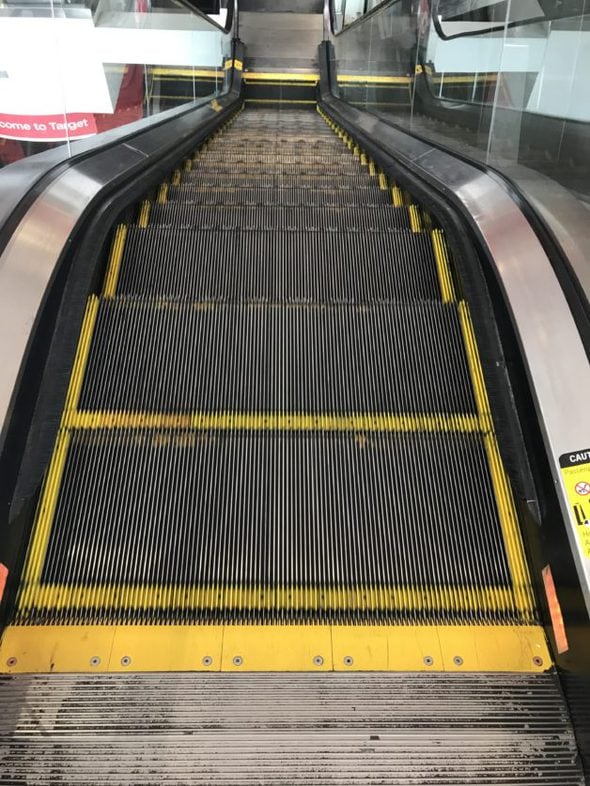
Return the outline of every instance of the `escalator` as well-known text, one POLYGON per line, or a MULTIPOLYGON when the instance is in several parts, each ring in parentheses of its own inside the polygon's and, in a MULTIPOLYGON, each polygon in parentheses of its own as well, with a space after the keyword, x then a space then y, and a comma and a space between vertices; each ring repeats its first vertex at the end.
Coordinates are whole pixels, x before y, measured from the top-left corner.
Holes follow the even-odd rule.
POLYGON ((1 642, 0 783, 256 783, 584 784, 573 731, 540 619, 509 479, 502 459, 471 312, 450 247, 438 222, 320 112, 279 108, 241 111, 116 225, 101 282, 89 297, 52 456, 41 493, 13 614, 1 642))

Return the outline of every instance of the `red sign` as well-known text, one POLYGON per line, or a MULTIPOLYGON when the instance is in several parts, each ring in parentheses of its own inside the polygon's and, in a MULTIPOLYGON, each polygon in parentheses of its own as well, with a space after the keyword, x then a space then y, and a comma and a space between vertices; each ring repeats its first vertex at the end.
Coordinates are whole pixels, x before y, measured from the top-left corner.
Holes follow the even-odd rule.
POLYGON ((87 113, 71 113, 67 115, 60 114, 56 115, 14 115, 0 113, 0 137, 12 139, 31 141, 63 141, 67 139, 76 139, 91 136, 97 133, 96 122, 93 114, 87 113))

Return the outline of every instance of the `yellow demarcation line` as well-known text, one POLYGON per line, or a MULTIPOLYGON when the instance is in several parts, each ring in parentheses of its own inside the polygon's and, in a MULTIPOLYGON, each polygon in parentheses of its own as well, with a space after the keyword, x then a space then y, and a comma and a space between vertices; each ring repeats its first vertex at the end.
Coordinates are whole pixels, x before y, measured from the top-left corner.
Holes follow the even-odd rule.
POLYGON ((246 71, 243 78, 247 82, 270 82, 283 83, 288 82, 317 84, 319 80, 319 74, 315 73, 301 73, 279 72, 266 72, 246 71))
POLYGON ((112 298, 116 290, 127 232, 127 226, 121 223, 117 228, 111 249, 103 291, 104 298, 112 298))
POLYGON ((460 301, 458 305, 461 326, 481 429, 484 433, 484 444, 501 525, 517 608, 529 620, 534 617, 534 602, 531 587, 530 576, 524 556, 524 550, 512 493, 504 465, 500 455, 494 428, 480 359, 468 306, 466 302, 460 301))
POLYGON ((413 233, 419 233, 423 231, 422 223, 419 210, 415 204, 411 204, 408 207, 410 221, 410 225, 413 233))
POLYGON ((73 429, 173 429, 226 430, 337 431, 402 432, 451 432, 472 433, 480 431, 480 423, 477 415, 463 414, 362 414, 348 415, 289 413, 236 413, 222 412, 168 413, 112 411, 70 411, 64 414, 63 425, 73 429))
POLYGON ((398 207, 403 207, 404 203, 403 192, 397 185, 393 185, 391 190, 393 206, 398 207))
POLYGON ((68 429, 60 429, 56 442, 41 496, 36 518, 36 524, 34 533, 27 556, 19 593, 18 608, 22 610, 29 608, 32 604, 35 593, 37 592, 55 512, 69 445, 71 437, 68 429))
POLYGON ((514 612, 514 599, 510 588, 499 586, 465 586, 373 585, 314 587, 298 585, 284 586, 150 584, 60 584, 39 585, 39 596, 32 599, 36 610, 88 610, 106 608, 156 610, 177 608, 196 609, 217 609, 230 608, 242 611, 252 610, 293 609, 297 610, 364 611, 371 609, 390 611, 437 611, 466 612, 477 604, 477 608, 491 613, 514 612))
POLYGON ((222 78, 224 75, 224 71, 217 69, 212 70, 184 68, 169 68, 160 67, 151 69, 151 75, 155 77, 164 78, 189 77, 222 78))
POLYGON ((68 413, 76 410, 79 400, 100 300, 92 294, 88 300, 71 374, 60 427, 42 492, 40 504, 35 520, 35 527, 29 553, 26 560, 19 598, 19 608, 26 608, 31 596, 40 577, 55 511, 68 449, 71 438, 71 431, 62 425, 68 417, 68 413))
POLYGON ((380 190, 382 190, 386 191, 388 188, 388 184, 387 177, 384 172, 380 172, 379 175, 379 184, 380 190))
POLYGON ((433 83, 438 84, 442 82, 444 84, 465 84, 470 85, 474 83, 497 82, 498 77, 496 73, 489 75, 478 75, 476 79, 463 76, 449 76, 439 75, 437 76, 431 75, 430 78, 433 83))
POLYGON ((83 321, 76 354, 71 374, 64 407, 64 419, 70 411, 71 413, 77 409, 84 376, 89 354, 92 337, 98 312, 99 300, 95 295, 91 295, 88 300, 83 321))
POLYGON ((42 492, 39 507, 36 515, 34 532, 25 565, 18 603, 20 609, 27 608, 33 594, 36 590, 41 573, 55 512, 68 449, 71 438, 71 430, 63 426, 71 411, 75 411, 78 405, 99 305, 99 299, 92 294, 88 300, 71 374, 60 427, 42 492))
POLYGON ((465 301, 459 301, 458 308, 460 322, 469 368, 478 415, 482 431, 486 433, 493 432, 493 423, 482 369, 468 306, 465 301))
POLYGON ((431 231, 431 237, 443 303, 451 303, 455 301, 455 294, 449 259, 443 232, 438 229, 431 231))
MULTIPOLYGON (((174 186, 178 186, 180 185, 180 181, 182 176, 180 172, 180 169, 175 169, 170 180, 170 185, 174 186)), ((204 144, 203 147, 205 146, 204 144)))
POLYGON ((149 200, 144 200, 141 205, 140 211, 138 219, 138 224, 139 228, 147 228, 148 225, 151 207, 151 204, 149 200))
POLYGON ((484 442, 500 519, 513 585, 517 608, 524 614, 526 621, 534 620, 534 600, 531 589, 531 579, 524 555, 524 548, 519 526, 512 492, 503 462, 500 454, 496 437, 494 433, 490 433, 484 436, 484 442))
POLYGON ((360 85, 368 84, 385 85, 397 84, 404 85, 408 85, 412 83, 412 78, 408 76, 365 75, 343 74, 337 76, 337 82, 340 83, 352 84, 356 83, 360 85))
POLYGON ((506 672, 541 673, 552 666, 542 626, 515 625, 408 625, 306 625, 302 624, 228 625, 134 625, 10 626, 5 632, 0 645, 0 673, 189 671, 253 672, 262 671, 367 671, 506 672))
POLYGON ((280 98, 272 99, 255 99, 249 98, 244 100, 247 105, 252 103, 263 104, 275 104, 279 103, 290 104, 303 104, 307 105, 316 103, 316 100, 280 98))
POLYGON ((162 183, 159 188, 157 199, 158 204, 166 204, 167 200, 169 186, 168 183, 162 183))

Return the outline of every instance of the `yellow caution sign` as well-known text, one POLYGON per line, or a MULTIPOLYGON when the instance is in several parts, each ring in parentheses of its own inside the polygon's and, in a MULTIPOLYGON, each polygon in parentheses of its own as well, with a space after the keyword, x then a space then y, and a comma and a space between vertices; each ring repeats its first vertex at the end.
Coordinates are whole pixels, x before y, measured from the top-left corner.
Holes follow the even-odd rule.
POLYGON ((569 504, 575 520, 577 534, 583 555, 590 559, 590 448, 561 455, 560 460, 560 466, 569 504))

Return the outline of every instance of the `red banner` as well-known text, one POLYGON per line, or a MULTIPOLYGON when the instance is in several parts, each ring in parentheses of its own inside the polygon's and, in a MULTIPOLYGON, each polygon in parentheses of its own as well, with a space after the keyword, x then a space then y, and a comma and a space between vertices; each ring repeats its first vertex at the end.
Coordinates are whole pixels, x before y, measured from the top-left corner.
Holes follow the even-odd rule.
POLYGON ((26 141, 63 141, 67 139, 76 139, 91 136, 97 133, 97 129, 94 115, 89 113, 73 113, 66 115, 16 115, 0 113, 0 137, 26 141))

